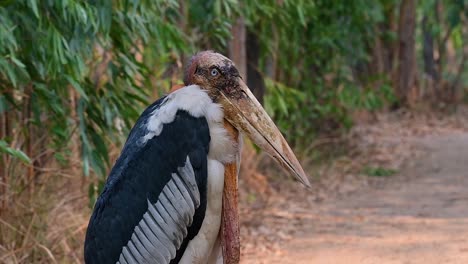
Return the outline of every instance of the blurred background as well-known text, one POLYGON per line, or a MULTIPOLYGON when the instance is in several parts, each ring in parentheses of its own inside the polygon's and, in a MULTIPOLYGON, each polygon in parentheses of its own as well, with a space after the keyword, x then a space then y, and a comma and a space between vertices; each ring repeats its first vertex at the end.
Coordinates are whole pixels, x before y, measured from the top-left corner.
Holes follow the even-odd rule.
MULTIPOLYGON (((242 75, 295 150, 314 184, 312 190, 306 190, 290 180, 267 158, 250 144, 246 144, 241 174, 241 208, 243 257, 255 264, 268 257, 277 258, 296 254, 284 248, 304 226, 320 226, 321 219, 312 218, 325 202, 338 203, 392 182, 405 182, 413 165, 424 156, 430 152, 425 146, 446 137, 467 132, 466 113, 468 78, 468 2, 464 0, 367 0, 339 1, 317 0, 304 1, 274 0, 246 1, 229 0, 189 1, 112 1, 0 0, 0 263, 81 263, 83 241, 91 209, 130 129, 145 106, 169 91, 172 85, 181 84, 184 64, 197 51, 209 49, 223 53, 235 62, 242 75)), ((468 146, 464 137, 452 146, 468 146)), ((311 235, 317 238, 317 232, 309 230, 311 235)))

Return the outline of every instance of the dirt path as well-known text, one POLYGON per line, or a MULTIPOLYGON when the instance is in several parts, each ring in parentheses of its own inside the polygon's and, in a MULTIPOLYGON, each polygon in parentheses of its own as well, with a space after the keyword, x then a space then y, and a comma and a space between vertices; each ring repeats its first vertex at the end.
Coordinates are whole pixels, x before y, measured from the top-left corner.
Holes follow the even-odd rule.
POLYGON ((292 238, 281 246, 281 254, 244 259, 243 263, 329 263, 334 264, 347 263, 468 263, 468 133, 455 133, 446 135, 433 135, 414 140, 414 144, 426 151, 420 159, 397 175, 389 177, 375 186, 370 186, 350 196, 340 199, 334 199, 318 204, 309 204, 310 208, 303 208, 302 225, 298 225, 292 238))

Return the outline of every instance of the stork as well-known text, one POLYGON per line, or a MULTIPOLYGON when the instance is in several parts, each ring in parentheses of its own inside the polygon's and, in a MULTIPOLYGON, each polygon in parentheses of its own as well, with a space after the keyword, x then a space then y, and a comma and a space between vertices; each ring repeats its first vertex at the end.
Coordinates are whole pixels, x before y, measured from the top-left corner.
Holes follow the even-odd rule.
POLYGON ((273 122, 243 81, 232 61, 220 54, 212 51, 203 51, 194 55, 189 62, 184 75, 184 87, 172 92, 156 101, 144 110, 131 131, 120 155, 111 171, 103 190, 96 202, 87 230, 84 251, 85 263, 237 263, 239 259, 239 229, 237 211, 237 177, 243 133, 271 156, 305 185, 309 187, 309 182, 300 164, 289 146, 273 122))

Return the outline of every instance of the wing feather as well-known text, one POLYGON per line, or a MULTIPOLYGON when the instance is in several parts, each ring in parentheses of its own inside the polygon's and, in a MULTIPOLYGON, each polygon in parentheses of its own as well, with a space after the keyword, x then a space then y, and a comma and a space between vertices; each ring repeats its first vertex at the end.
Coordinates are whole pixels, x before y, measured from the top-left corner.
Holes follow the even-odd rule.
MULTIPOLYGON (((150 204, 148 207, 150 212, 160 225, 164 225, 164 230, 173 230, 172 237, 178 238, 176 241, 172 241, 172 245, 179 249, 187 235, 187 228, 192 221, 195 210, 192 210, 194 205, 192 200, 186 201, 180 192, 174 184, 169 184, 174 181, 171 179, 166 185, 161 193, 155 206, 150 204)), ((168 263, 176 256, 174 252, 171 252, 174 254, 167 254, 167 248, 160 249, 160 245, 149 245, 146 250, 139 238, 138 233, 141 227, 145 227, 145 222, 144 217, 135 228, 135 230, 130 240, 126 246, 131 254, 136 259, 138 263, 150 263, 151 261, 149 257, 153 252, 156 253, 162 250, 166 252, 164 255, 165 258, 163 263, 168 263)), ((160 234, 160 236, 168 238, 167 232, 157 233, 163 231, 158 227, 153 230, 149 230, 146 232, 160 234)), ((184 167, 192 166, 188 158, 184 167)), ((173 178, 178 176, 176 174, 172 174, 173 178)), ((198 189, 194 191, 198 193, 198 189)), ((191 170, 185 170, 189 172, 191 170)))
POLYGON ((144 130, 150 119, 164 103, 163 98, 144 112, 131 132, 122 152, 110 174, 103 191, 96 203, 88 228, 85 244, 85 263, 174 263, 178 261, 188 243, 198 232, 203 221, 206 207, 207 155, 210 141, 208 124, 204 117, 194 117, 184 111, 178 111, 173 121, 163 125, 162 131, 153 137, 148 137, 149 132, 144 130))
POLYGON ((159 226, 149 215, 150 214, 145 214, 144 221, 140 223, 140 227, 144 232, 144 233, 149 239, 151 244, 162 250, 151 252, 158 256, 158 263, 164 263, 163 259, 171 259, 176 253, 176 249, 174 244, 170 241, 165 233, 161 230, 159 226))

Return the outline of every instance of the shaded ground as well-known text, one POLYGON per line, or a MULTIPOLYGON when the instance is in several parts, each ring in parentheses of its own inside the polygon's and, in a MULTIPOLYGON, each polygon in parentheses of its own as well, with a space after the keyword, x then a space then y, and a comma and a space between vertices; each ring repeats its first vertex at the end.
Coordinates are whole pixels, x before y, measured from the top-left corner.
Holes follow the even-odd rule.
POLYGON ((243 263, 411 263, 468 263, 468 133, 461 131, 446 131, 442 133, 424 133, 420 136, 409 133, 404 140, 397 140, 396 145, 412 146, 421 154, 408 159, 401 168, 398 174, 362 184, 359 189, 347 194, 322 200, 311 199, 307 193, 301 191, 295 194, 302 197, 303 203, 292 197, 293 203, 279 205, 271 203, 271 208, 262 214, 265 223, 268 218, 278 219, 262 229, 260 224, 253 230, 246 224, 249 238, 243 252, 243 263), (271 239, 266 238, 262 244, 250 243, 250 237, 257 235, 274 237, 271 239))

